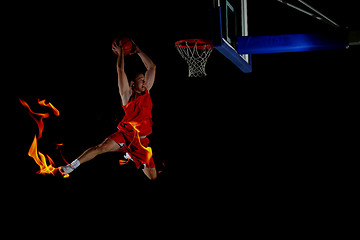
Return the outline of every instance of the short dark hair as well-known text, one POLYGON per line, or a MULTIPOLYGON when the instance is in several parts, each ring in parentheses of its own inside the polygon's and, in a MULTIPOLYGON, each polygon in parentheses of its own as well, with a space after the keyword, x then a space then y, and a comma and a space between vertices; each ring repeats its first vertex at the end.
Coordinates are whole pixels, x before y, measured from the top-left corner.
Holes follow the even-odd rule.
POLYGON ((128 80, 129 82, 134 81, 135 81, 136 77, 141 74, 145 75, 143 74, 145 73, 139 72, 136 72, 127 74, 128 76, 128 80))

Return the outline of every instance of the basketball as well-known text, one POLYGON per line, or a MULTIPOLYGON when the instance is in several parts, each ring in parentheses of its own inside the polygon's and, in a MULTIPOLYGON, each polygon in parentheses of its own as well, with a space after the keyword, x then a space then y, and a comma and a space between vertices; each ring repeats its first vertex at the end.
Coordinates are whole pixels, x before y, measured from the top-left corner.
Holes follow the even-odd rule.
MULTIPOLYGON (((133 50, 133 45, 131 39, 127 37, 124 37, 120 39, 116 38, 114 40, 112 43, 112 47, 114 47, 114 43, 117 43, 118 46, 121 46, 124 52, 124 56, 125 56, 131 53, 134 49, 133 50)), ((117 52, 113 50, 113 51, 117 56, 117 52)))

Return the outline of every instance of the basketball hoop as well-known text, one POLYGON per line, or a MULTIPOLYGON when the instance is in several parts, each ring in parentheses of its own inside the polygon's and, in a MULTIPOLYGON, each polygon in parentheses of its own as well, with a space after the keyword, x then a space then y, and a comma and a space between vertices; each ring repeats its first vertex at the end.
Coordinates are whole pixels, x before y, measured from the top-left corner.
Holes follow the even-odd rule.
POLYGON ((205 66, 210 55, 213 49, 213 45, 212 45, 211 41, 202 39, 185 39, 187 40, 182 40, 175 42, 175 46, 180 54, 186 61, 188 65, 189 71, 189 77, 201 77, 207 75, 205 71, 205 66))

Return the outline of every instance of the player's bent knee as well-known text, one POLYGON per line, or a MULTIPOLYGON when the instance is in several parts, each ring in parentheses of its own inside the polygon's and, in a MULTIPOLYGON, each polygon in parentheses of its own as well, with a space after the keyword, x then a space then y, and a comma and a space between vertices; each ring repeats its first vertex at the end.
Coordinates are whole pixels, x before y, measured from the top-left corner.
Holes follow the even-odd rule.
POLYGON ((152 180, 156 180, 157 178, 157 174, 156 173, 153 175, 148 176, 149 179, 152 180))
POLYGON ((157 173, 155 168, 150 168, 152 169, 147 168, 143 169, 143 170, 145 174, 148 178, 148 179, 152 180, 156 180, 157 178, 157 173))

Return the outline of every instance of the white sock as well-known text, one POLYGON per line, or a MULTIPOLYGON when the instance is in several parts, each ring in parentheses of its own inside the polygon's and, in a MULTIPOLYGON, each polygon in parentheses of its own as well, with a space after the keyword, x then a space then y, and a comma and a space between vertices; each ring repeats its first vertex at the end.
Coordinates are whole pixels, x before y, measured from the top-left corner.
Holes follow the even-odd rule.
POLYGON ((80 163, 78 159, 76 159, 72 162, 70 162, 72 163, 65 166, 61 167, 61 171, 67 174, 71 173, 74 170, 81 165, 80 164, 80 163))
POLYGON ((77 159, 76 159, 70 164, 71 166, 71 167, 75 169, 80 166, 80 161, 77 159))

